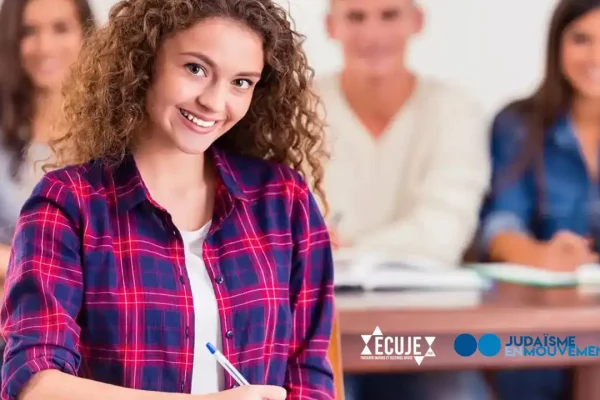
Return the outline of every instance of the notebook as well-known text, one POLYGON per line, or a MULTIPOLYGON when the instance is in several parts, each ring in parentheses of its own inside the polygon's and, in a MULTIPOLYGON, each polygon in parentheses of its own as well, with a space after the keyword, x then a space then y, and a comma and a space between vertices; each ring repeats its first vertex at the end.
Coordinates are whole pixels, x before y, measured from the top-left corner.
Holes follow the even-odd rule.
POLYGON ((490 287, 491 281, 474 270, 451 265, 443 265, 430 260, 414 258, 391 258, 372 253, 364 253, 347 249, 334 252, 335 278, 335 285, 338 290, 353 289, 372 291, 417 290, 484 290, 490 287))

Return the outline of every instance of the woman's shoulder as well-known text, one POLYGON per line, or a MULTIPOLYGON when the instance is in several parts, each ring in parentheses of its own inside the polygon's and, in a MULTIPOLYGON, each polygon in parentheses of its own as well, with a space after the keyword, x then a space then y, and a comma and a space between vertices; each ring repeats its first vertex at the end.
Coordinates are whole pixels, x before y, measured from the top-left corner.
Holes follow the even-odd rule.
POLYGON ((304 178, 297 171, 282 163, 246 156, 234 154, 221 150, 214 150, 216 166, 221 176, 224 180, 234 184, 248 197, 255 200, 260 198, 277 196, 280 197, 294 197, 299 195, 306 194, 309 190, 304 178))
POLYGON ((501 145, 503 147, 507 146, 511 147, 520 146, 528 135, 529 130, 527 120, 530 113, 530 105, 524 100, 519 100, 506 105, 497 113, 493 119, 491 133, 491 142, 494 147, 501 145))
POLYGON ((493 127, 495 131, 501 131, 506 133, 504 134, 509 134, 514 131, 523 130, 526 125, 528 117, 532 111, 531 106, 527 100, 518 100, 507 104, 493 117, 493 127))
POLYGON ((4 145, 0 144, 0 178, 4 182, 7 180, 11 181, 12 179, 9 177, 12 175, 10 171, 11 171, 12 156, 9 152, 4 145))
POLYGON ((12 233, 22 205, 27 198, 28 193, 23 190, 13 176, 12 160, 11 156, 5 147, 0 145, 0 180, 2 183, 0 186, 0 243, 9 243, 12 238, 12 233))
POLYGON ((60 168, 50 170, 44 174, 37 186, 34 190, 34 194, 46 193, 50 191, 56 192, 66 190, 77 197, 81 194, 92 193, 99 193, 103 192, 102 188, 106 186, 106 178, 109 174, 108 167, 99 160, 94 160, 86 163, 65 166, 60 168))

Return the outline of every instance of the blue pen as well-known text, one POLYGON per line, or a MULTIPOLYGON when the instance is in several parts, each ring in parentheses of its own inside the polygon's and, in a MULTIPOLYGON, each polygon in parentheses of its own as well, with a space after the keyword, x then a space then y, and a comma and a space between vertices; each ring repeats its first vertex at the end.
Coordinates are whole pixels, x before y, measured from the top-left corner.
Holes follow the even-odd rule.
POLYGON ((212 343, 208 342, 206 344, 207 348, 212 355, 214 355, 217 361, 232 377, 236 381, 238 385, 242 386, 243 385, 249 385, 249 383, 241 374, 226 358, 212 343))

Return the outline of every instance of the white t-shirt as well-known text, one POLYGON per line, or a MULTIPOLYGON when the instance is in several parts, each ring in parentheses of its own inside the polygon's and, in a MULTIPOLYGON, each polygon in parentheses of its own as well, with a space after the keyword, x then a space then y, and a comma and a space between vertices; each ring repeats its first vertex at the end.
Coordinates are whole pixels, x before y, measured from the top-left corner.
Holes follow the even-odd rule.
POLYGON ((0 243, 5 244, 11 244, 17 219, 24 203, 30 196, 34 188, 41 179, 44 173, 42 168, 51 153, 49 147, 42 144, 32 143, 27 150, 27 154, 20 168, 18 179, 14 179, 12 175, 12 155, 7 149, 0 146, 0 180, 2 183, 0 187, 0 243))
POLYGON ((216 393, 224 389, 224 375, 214 356, 210 354, 206 347, 206 342, 211 342, 221 351, 222 347, 220 321, 217 302, 212 282, 208 273, 202 257, 202 247, 210 227, 210 223, 196 231, 180 231, 184 244, 186 266, 189 278, 193 300, 195 319, 195 334, 192 385, 191 393, 196 395, 216 393))

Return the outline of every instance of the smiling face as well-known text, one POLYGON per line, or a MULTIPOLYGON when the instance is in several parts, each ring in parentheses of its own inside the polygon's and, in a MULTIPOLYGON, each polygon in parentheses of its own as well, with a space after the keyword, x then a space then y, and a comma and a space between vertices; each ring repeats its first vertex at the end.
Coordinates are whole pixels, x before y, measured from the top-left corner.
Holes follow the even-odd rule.
POLYGON ((576 93, 586 98, 594 100, 600 100, 600 8, 591 11, 572 23, 565 31, 562 38, 561 55, 562 70, 565 77, 574 89, 576 93))
POLYGON ((76 6, 73 0, 29 0, 23 11, 22 22, 22 36, 20 48, 22 65, 27 75, 35 87, 41 90, 48 90, 55 91, 60 90, 63 81, 73 63, 77 59, 83 40, 83 28, 80 22, 76 6))
POLYGON ((201 154, 216 140, 230 129, 246 115, 250 106, 255 86, 260 78, 264 65, 263 42, 259 35, 238 22, 219 18, 212 18, 199 22, 187 30, 178 32, 163 43, 157 55, 152 84, 148 92, 146 104, 152 135, 161 138, 165 145, 174 147, 187 154, 201 154))

